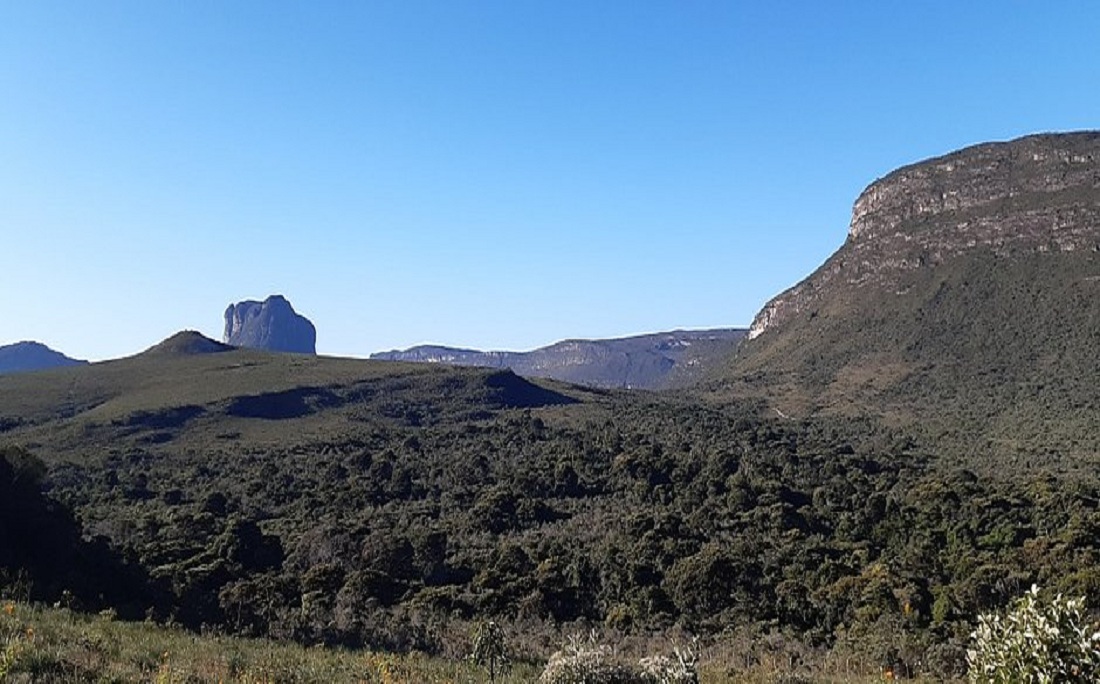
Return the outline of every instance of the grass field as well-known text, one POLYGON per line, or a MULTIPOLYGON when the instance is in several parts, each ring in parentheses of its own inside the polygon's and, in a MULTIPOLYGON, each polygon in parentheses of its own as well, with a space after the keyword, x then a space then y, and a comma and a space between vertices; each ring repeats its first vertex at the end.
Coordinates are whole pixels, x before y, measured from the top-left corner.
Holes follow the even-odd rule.
MULTIPOLYGON (((111 615, 85 616, 68 610, 8 602, 0 605, 0 682, 234 682, 249 683, 416 682, 431 683, 480 681, 484 679, 472 663, 431 658, 417 653, 399 655, 306 647, 263 640, 197 634, 147 623, 128 623, 112 619, 111 615)), ((537 679, 537 665, 519 665, 512 667, 502 682, 527 682, 537 679)))
MULTIPOLYGON (((489 681, 487 670, 467 659, 434 657, 419 653, 397 654, 311 647, 265 640, 198 634, 150 623, 131 623, 115 620, 111 614, 87 615, 61 608, 8 601, 0 602, 0 681, 16 684, 23 682, 73 683, 94 682, 218 683, 287 684, 362 682, 385 684, 460 684, 489 681)), ((882 682, 883 673, 857 673, 853 665, 831 656, 813 665, 791 668, 776 660, 744 668, 738 664, 741 655, 732 643, 719 643, 700 651, 699 680, 705 684, 784 682, 882 682)), ((544 662, 512 662, 494 681, 504 684, 538 681, 544 662)), ((631 662, 631 658, 610 647, 604 651, 619 662, 631 662)))

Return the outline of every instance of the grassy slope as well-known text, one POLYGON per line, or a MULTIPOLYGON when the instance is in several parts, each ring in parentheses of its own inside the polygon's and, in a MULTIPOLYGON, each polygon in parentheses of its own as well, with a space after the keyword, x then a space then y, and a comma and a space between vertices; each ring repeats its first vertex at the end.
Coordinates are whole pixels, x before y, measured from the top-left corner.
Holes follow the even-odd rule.
POLYGON ((232 440, 255 446, 319 441, 353 431, 358 417, 378 413, 406 422, 419 409, 425 413, 418 418, 428 421, 443 414, 454 419, 501 407, 565 404, 574 400, 553 390, 545 389, 505 372, 237 350, 218 353, 184 353, 156 348, 137 356, 87 366, 0 377, 0 425, 7 427, 5 439, 25 445, 46 459, 81 460, 97 452, 139 447, 154 452, 200 450, 232 440))
POLYGON ((947 452, 1073 456, 1088 460, 1100 450, 1099 387, 1091 380, 1100 374, 1100 357, 1094 353, 1100 338, 1100 256, 1094 253, 1028 254, 998 259, 987 253, 973 252, 936 268, 906 272, 895 292, 842 283, 814 309, 742 346, 717 391, 766 395, 771 405, 789 415, 824 414, 877 415, 895 424, 916 424, 947 452))
MULTIPOLYGON (((432 657, 417 653, 401 654, 302 647, 298 645, 214 635, 205 636, 147 623, 127 623, 114 620, 110 615, 86 616, 61 608, 52 608, 5 600, 0 603, 0 680, 16 682, 159 682, 182 682, 331 684, 338 682, 369 682, 383 684, 453 684, 488 680, 485 669, 458 655, 452 658, 432 657)), ((876 673, 856 674, 857 662, 849 663, 846 674, 838 660, 815 662, 816 674, 810 679, 807 663, 791 669, 783 657, 746 668, 734 643, 720 643, 702 652, 699 680, 705 684, 751 684, 776 681, 785 675, 792 681, 839 682, 869 682, 882 680, 876 673)), ((546 659, 513 661, 495 680, 501 684, 518 684, 536 681, 546 659)), ((614 659, 627 662, 631 659, 620 654, 614 659)))
MULTIPOLYGON (((57 608, 52 609, 8 601, 0 605, 0 680, 46 682, 283 682, 328 684, 336 682, 417 682, 427 684, 477 680, 479 669, 469 663, 428 657, 417 654, 399 655, 311 648, 265 640, 214 636, 198 636, 190 632, 148 624, 119 622, 108 615, 88 616, 57 608)), ((503 684, 533 681, 538 674, 534 665, 520 663, 511 669, 503 684)))

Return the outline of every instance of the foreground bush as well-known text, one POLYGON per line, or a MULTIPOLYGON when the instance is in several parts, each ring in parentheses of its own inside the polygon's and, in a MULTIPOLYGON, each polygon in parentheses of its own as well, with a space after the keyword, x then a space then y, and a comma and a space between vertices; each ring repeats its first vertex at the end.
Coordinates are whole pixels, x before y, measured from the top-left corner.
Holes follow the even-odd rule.
POLYGON ((636 669, 614 661, 612 648, 597 643, 593 635, 587 641, 574 636, 564 650, 553 653, 537 684, 698 684, 697 660, 692 649, 676 649, 673 656, 660 655, 643 658, 636 669))
POLYGON ((1033 586, 1005 615, 989 614, 980 616, 978 628, 972 633, 973 647, 967 654, 969 681, 994 684, 1024 682, 1047 684, 1100 681, 1100 632, 1087 623, 1083 615, 1084 599, 1065 599, 1060 595, 1049 601, 1041 599, 1037 587, 1033 586))
POLYGON ((664 655, 653 656, 642 659, 639 664, 643 681, 653 684, 699 684, 699 678, 697 668, 697 657, 693 649, 684 649, 676 648, 672 656, 664 655))

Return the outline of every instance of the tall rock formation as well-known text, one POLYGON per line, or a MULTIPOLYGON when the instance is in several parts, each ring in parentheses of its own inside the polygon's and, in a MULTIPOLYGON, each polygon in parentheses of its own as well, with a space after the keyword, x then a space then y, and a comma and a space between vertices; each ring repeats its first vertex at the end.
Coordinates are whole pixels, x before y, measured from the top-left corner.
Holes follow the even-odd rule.
POLYGON ((253 348, 271 351, 316 354, 316 329, 308 319, 295 312, 290 303, 282 295, 272 295, 262 302, 247 300, 229 306, 225 313, 224 342, 234 346, 253 348))
POLYGON ((721 384, 766 397, 786 416, 828 413, 879 415, 895 423, 923 424, 989 445, 1002 440, 1023 449, 1057 436, 1065 444, 1093 443, 1093 428, 1100 428, 1100 302, 1100 132, 1034 135, 1004 143, 982 144, 902 168, 871 184, 856 201, 848 234, 843 246, 806 279, 769 301, 756 318, 734 361, 723 370, 721 384))
POLYGON ((1009 142, 983 144, 898 169, 867 187, 855 202, 847 239, 842 248, 811 276, 769 302, 756 317, 749 331, 750 340, 809 308, 836 278, 852 285, 887 287, 908 272, 937 265, 969 252, 984 251, 1001 258, 1026 253, 1097 251, 1100 243, 1100 132, 1032 135, 1009 142))

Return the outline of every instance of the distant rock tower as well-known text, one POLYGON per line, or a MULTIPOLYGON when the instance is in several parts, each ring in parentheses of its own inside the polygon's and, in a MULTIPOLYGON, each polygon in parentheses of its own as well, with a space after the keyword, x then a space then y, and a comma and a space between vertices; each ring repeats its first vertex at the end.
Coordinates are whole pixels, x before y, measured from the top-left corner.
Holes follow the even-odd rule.
POLYGON ((282 295, 272 295, 262 302, 247 300, 229 306, 225 312, 224 342, 234 346, 260 349, 271 351, 316 354, 316 329, 308 319, 295 312, 290 303, 282 295))

